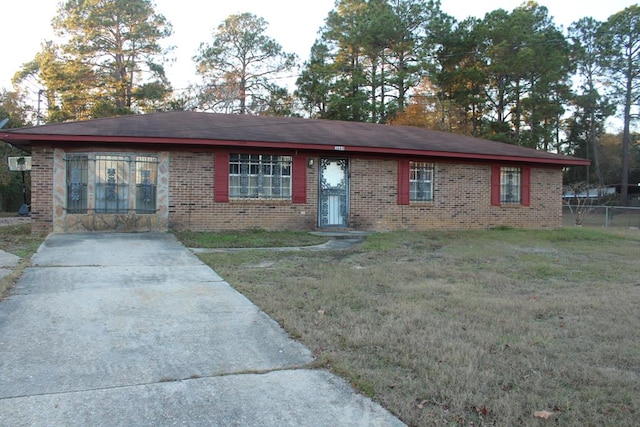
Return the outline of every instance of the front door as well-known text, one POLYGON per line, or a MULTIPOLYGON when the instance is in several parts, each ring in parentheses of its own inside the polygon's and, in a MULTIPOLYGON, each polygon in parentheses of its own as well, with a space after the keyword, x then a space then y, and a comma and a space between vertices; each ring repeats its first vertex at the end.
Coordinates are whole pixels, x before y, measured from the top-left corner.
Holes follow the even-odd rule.
POLYGON ((319 205, 318 209, 319 215, 319 227, 344 227, 348 226, 349 209, 349 184, 348 159, 344 158, 320 158, 319 185, 319 205))

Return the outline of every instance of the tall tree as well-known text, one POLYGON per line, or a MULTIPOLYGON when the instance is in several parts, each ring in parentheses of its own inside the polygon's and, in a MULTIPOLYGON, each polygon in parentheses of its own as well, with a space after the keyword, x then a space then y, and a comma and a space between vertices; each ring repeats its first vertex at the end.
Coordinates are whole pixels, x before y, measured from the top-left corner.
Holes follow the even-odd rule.
MULTIPOLYGON (((576 66, 577 80, 577 91, 572 101, 574 107, 574 111, 569 121, 569 134, 568 141, 573 150, 573 154, 593 160, 597 186, 602 187, 605 183, 600 163, 601 159, 599 138, 604 134, 606 118, 614 113, 608 100, 602 96, 599 89, 603 73, 602 64, 607 55, 601 40, 602 34, 602 23, 590 17, 585 17, 572 24, 568 31, 572 46, 572 60, 576 66)), ((590 168, 586 167, 585 182, 590 183, 590 168)))
POLYGON ((357 121, 370 121, 369 91, 366 84, 367 80, 364 61, 363 48, 363 40, 369 37, 365 31, 369 29, 362 21, 367 12, 368 5, 366 0, 337 0, 335 9, 329 12, 325 22, 321 37, 324 43, 329 47, 333 60, 333 79, 327 114, 330 119, 357 121))
POLYGON ((476 80, 485 78, 484 95, 486 101, 485 118, 489 126, 482 132, 483 136, 511 143, 545 149, 558 146, 554 136, 559 128, 570 69, 568 44, 562 33, 553 23, 546 8, 530 0, 509 13, 501 8, 487 14, 484 19, 472 28, 477 49, 470 50, 469 58, 459 59, 465 68, 468 61, 475 64, 476 72, 472 74, 476 80))
POLYGON ((321 36, 312 50, 311 58, 298 83, 303 90, 299 90, 298 95, 306 105, 314 104, 313 99, 318 100, 319 95, 325 101, 322 116, 326 118, 356 121, 384 122, 407 105, 407 98, 412 88, 419 84, 422 70, 421 51, 424 34, 424 22, 428 19, 431 9, 439 6, 439 0, 337 0, 334 10, 330 11, 321 30, 321 36), (313 86, 314 92, 308 92, 313 86))
POLYGON ((621 103, 623 108, 622 170, 621 183, 621 204, 628 205, 628 187, 629 183, 631 135, 630 129, 632 120, 637 119, 637 114, 632 115, 640 100, 640 6, 633 5, 611 16, 603 26, 603 36, 602 40, 606 40, 607 48, 611 53, 609 57, 605 59, 605 65, 609 74, 609 83, 613 90, 613 94, 621 103))
POLYGON ((332 62, 327 45, 318 39, 312 47, 309 60, 305 62, 303 71, 296 82, 297 88, 295 92, 295 96, 302 101, 304 110, 310 117, 321 118, 327 118, 327 114, 333 70, 332 62))
MULTIPOLYGON (((391 87, 392 91, 389 95, 395 102, 394 111, 403 111, 407 104, 411 89, 420 84, 423 72, 423 65, 428 52, 424 50, 424 41, 426 37, 425 25, 430 21, 434 20, 442 14, 440 7, 440 0, 397 0, 389 2, 395 15, 396 27, 391 38, 386 60, 390 68, 390 72, 386 79, 386 83, 391 87)), ((392 117, 393 113, 392 108, 387 107, 386 117, 392 117)))
POLYGON ((282 98, 282 88, 274 84, 273 80, 281 73, 291 70, 296 64, 296 55, 284 52, 280 44, 265 34, 268 24, 264 19, 249 13, 228 16, 214 31, 212 43, 201 43, 197 56, 193 59, 197 62, 197 72, 202 78, 204 82, 201 88, 201 108, 242 114, 257 113, 271 105, 273 99, 282 98))
POLYGON ((15 80, 19 82, 33 75, 44 87, 53 121, 91 118, 151 110, 169 94, 170 86, 165 76, 163 63, 167 50, 160 45, 160 41, 172 33, 171 26, 164 16, 157 13, 151 0, 69 0, 60 4, 52 24, 61 40, 62 44, 45 43, 41 52, 17 74, 15 80))
POLYGON ((404 110, 398 112, 397 115, 389 120, 389 124, 421 127, 453 133, 466 134, 472 134, 470 127, 471 125, 466 116, 466 109, 462 108, 453 100, 449 98, 444 98, 442 92, 438 93, 436 88, 426 77, 421 84, 412 90, 412 96, 411 100, 404 110))
POLYGON ((480 137, 482 129, 483 117, 486 111, 487 98, 485 94, 488 80, 485 70, 485 59, 481 54, 483 41, 478 30, 480 21, 474 18, 470 18, 458 23, 451 17, 444 15, 438 19, 430 21, 427 41, 432 45, 434 61, 429 68, 432 78, 437 88, 436 92, 441 106, 441 120, 443 124, 448 124, 441 129, 480 137))
MULTIPOLYGON (((0 141, 0 212, 11 211, 17 211, 23 202, 22 183, 21 174, 14 172, 10 172, 7 167, 7 161, 8 157, 25 156, 24 152, 14 147, 7 143, 0 141)), ((26 126, 30 124, 28 117, 30 113, 24 102, 20 93, 3 90, 0 93, 0 124, 2 124, 2 129, 16 128, 26 126)), ((27 189, 29 189, 29 174, 26 174, 27 184, 27 189)))

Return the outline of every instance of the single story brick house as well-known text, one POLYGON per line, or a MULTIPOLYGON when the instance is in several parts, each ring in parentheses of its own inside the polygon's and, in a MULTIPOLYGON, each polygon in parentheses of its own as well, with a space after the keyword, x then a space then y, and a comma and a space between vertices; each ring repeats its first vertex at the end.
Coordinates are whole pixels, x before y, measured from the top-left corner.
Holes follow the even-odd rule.
POLYGON ((588 165, 586 160, 470 137, 410 127, 308 119, 185 112, 164 112, 48 125, 0 131, 0 139, 32 153, 32 229, 34 233, 104 231, 161 231, 187 229, 198 231, 260 228, 271 230, 290 229, 294 230, 339 229, 368 231, 484 228, 502 226, 537 228, 560 228, 562 207, 562 167, 588 165))

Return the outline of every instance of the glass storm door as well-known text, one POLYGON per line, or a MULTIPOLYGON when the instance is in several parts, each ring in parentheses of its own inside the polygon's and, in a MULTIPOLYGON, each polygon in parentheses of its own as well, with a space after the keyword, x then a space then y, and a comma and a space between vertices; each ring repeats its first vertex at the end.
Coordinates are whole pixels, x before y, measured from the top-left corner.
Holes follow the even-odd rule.
POLYGON ((349 205, 348 159, 320 158, 319 185, 319 227, 345 227, 348 225, 349 205))

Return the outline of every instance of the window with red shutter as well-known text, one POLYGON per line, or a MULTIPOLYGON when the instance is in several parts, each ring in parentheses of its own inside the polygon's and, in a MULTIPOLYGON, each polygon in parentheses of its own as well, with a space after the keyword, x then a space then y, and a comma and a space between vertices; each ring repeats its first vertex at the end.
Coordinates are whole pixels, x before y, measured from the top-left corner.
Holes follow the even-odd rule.
POLYGON ((518 168, 520 167, 509 167, 494 165, 491 172, 491 203, 494 206, 511 205, 530 206, 530 191, 531 167, 518 168))

